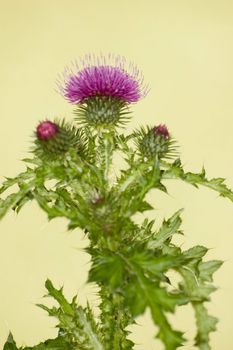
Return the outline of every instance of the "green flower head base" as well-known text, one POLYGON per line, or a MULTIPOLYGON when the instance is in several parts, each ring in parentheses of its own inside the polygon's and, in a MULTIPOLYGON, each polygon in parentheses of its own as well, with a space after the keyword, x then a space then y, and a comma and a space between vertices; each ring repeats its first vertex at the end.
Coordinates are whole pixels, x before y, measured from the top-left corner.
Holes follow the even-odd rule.
POLYGON ((81 61, 81 65, 75 64, 71 70, 66 70, 64 76, 64 81, 59 86, 62 93, 69 102, 77 105, 76 113, 79 121, 95 127, 103 127, 115 126, 123 124, 127 121, 129 112, 128 108, 130 104, 135 103, 147 94, 147 90, 143 83, 143 78, 137 68, 132 64, 126 65, 124 58, 110 55, 109 57, 97 57, 87 56, 81 61))
POLYGON ((47 120, 40 122, 36 129, 35 136, 35 146, 33 150, 34 152, 39 158, 44 159, 52 160, 53 159, 63 158, 67 152, 71 149, 76 150, 78 154, 83 154, 85 150, 85 143, 84 143, 82 131, 69 124, 64 121, 52 121, 47 120))
POLYGON ((135 132, 136 140, 137 145, 141 155, 149 160, 157 158, 159 159, 164 158, 172 158, 176 156, 176 151, 174 146, 175 142, 171 137, 167 127, 163 124, 152 127, 142 128, 138 131, 135 132))

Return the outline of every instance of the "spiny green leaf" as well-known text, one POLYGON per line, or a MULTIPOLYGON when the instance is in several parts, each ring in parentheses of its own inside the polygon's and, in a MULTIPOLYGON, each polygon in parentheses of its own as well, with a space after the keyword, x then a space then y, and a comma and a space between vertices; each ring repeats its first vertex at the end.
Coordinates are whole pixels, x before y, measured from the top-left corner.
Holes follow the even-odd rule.
MULTIPOLYGON (((90 317, 90 310, 86 312, 80 307, 78 307, 76 315, 78 315, 78 319, 80 330, 82 330, 83 336, 85 333, 86 341, 83 341, 83 345, 86 345, 86 349, 89 350, 104 350, 104 348, 101 341, 99 331, 95 323, 94 322, 94 317, 92 316, 91 320, 90 317)), ((70 330, 73 332, 73 329, 70 330)), ((82 337, 79 338, 82 339, 82 337)))
POLYGON ((209 299, 210 294, 216 290, 216 287, 215 287, 211 284, 202 283, 202 281, 198 279, 198 275, 196 275, 195 271, 188 267, 189 266, 185 266, 177 269, 181 272, 181 273, 184 279, 184 284, 182 284, 182 287, 185 293, 190 299, 192 301, 208 301, 209 299))
POLYGON ((57 312, 57 308, 55 307, 50 308, 43 304, 37 304, 35 305, 46 311, 47 313, 48 311, 49 316, 55 316, 56 318, 57 312))
POLYGON ((21 159, 23 162, 39 166, 42 165, 43 162, 39 159, 37 158, 25 158, 21 159))
POLYGON ((14 340, 12 333, 9 333, 6 343, 4 345, 3 350, 18 350, 18 349, 14 340))
POLYGON ((152 229, 155 222, 155 220, 148 221, 150 220, 147 218, 145 218, 143 222, 139 227, 137 224, 134 234, 134 240, 140 242, 149 241, 153 235, 154 233, 152 229))
POLYGON ((161 340, 164 344, 165 346, 165 350, 174 350, 182 346, 185 341, 185 339, 182 332, 172 329, 166 318, 162 312, 160 308, 155 305, 151 305, 151 313, 154 323, 158 325, 159 327, 159 331, 156 337, 161 340))
POLYGON ((33 192, 33 196, 38 203, 41 208, 47 213, 49 221, 50 220, 56 217, 65 217, 69 219, 77 219, 78 216, 77 211, 77 204, 72 199, 70 195, 66 190, 59 188, 55 190, 47 190, 46 188, 37 186, 36 190, 33 192))
POLYGON ((180 209, 170 218, 166 221, 165 219, 159 231, 154 235, 152 237, 148 243, 149 248, 155 248, 163 246, 166 241, 170 239, 173 235, 177 233, 181 233, 181 231, 179 231, 180 226, 182 222, 180 215, 183 211, 183 209, 180 209))
POLYGON ((152 253, 153 252, 147 251, 142 251, 144 252, 139 252, 133 253, 131 257, 129 257, 129 261, 138 266, 145 271, 149 272, 160 279, 162 277, 161 274, 172 268, 176 268, 176 267, 186 263, 187 259, 181 254, 177 256, 169 255, 163 255, 157 256, 152 253))
POLYGON ((209 333, 215 331, 216 327, 217 319, 214 317, 209 315, 203 303, 209 300, 209 296, 216 288, 210 283, 205 283, 212 278, 212 273, 220 266, 219 261, 218 263, 209 265, 210 269, 207 273, 208 268, 205 264, 204 273, 200 269, 200 275, 195 275, 195 272, 191 269, 183 267, 179 271, 183 277, 184 281, 182 285, 184 291, 190 299, 195 312, 197 328, 197 333, 195 338, 196 344, 200 350, 210 350, 209 339, 209 333))
POLYGON ((21 200, 16 203, 16 204, 12 209, 18 214, 20 211, 25 205, 25 204, 33 199, 33 196, 31 192, 28 192, 25 196, 21 198, 21 200))
POLYGON ((218 260, 211 260, 213 261, 201 262, 200 262, 198 266, 199 272, 199 278, 203 281, 212 282, 213 280, 213 273, 219 269, 223 263, 222 261, 218 260))
POLYGON ((21 348, 18 350, 75 350, 77 349, 75 345, 73 345, 70 341, 66 340, 63 336, 58 336, 57 338, 53 339, 49 339, 44 342, 37 345, 31 347, 21 348))
POLYGON ((233 191, 227 187, 228 186, 224 183, 225 179, 223 178, 214 178, 209 180, 206 178, 206 174, 204 169, 204 167, 200 173, 197 173, 185 172, 182 167, 181 162, 176 160, 173 164, 170 164, 166 163, 166 170, 164 170, 162 177, 162 179, 180 179, 186 182, 191 184, 196 187, 200 185, 207 187, 216 191, 220 194, 220 196, 228 198, 232 201, 233 201, 233 191))
POLYGON ((10 194, 7 198, 3 200, 1 198, 0 203, 0 219, 6 214, 8 210, 12 208, 13 209, 16 205, 17 207, 17 203, 20 203, 35 186, 35 182, 33 181, 24 185, 18 192, 10 194))
POLYGON ((203 246, 198 245, 196 246, 191 248, 183 252, 183 256, 184 256, 190 259, 195 260, 199 260, 206 254, 208 250, 207 248, 203 246))
POLYGON ((181 253, 186 260, 186 263, 185 268, 190 269, 190 271, 192 271, 194 275, 199 275, 198 264, 202 261, 202 257, 206 254, 208 250, 206 247, 201 246, 197 245, 199 246, 195 246, 181 253))
POLYGON ((104 256, 100 254, 95 257, 90 271, 89 272, 89 282, 98 282, 105 283, 114 288, 118 286, 122 283, 124 276, 125 265, 123 260, 120 257, 109 252, 106 252, 104 256))
POLYGON ((62 337, 58 337, 54 339, 50 339, 45 341, 45 342, 39 344, 31 347, 22 347, 18 348, 15 342, 11 333, 10 333, 6 342, 4 345, 3 350, 75 350, 75 348, 72 344, 67 341, 62 337))
POLYGON ((117 180, 117 189, 120 194, 127 190, 132 189, 136 185, 140 184, 143 189, 143 183, 144 185, 148 181, 148 177, 146 175, 148 172, 148 165, 140 162, 141 163, 135 163, 133 169, 131 168, 121 171, 121 175, 117 180))
POLYGON ((198 302, 193 304, 193 305, 195 312, 197 328, 197 334, 195 338, 195 345, 201 350, 211 350, 211 348, 209 344, 209 336, 210 332, 212 332, 216 331, 216 325, 218 321, 218 319, 208 314, 207 310, 203 304, 204 303, 198 303, 198 302))
POLYGON ((28 167, 26 171, 21 173, 17 176, 14 178, 6 178, 6 181, 3 182, 0 188, 0 194, 1 194, 5 191, 12 186, 16 184, 20 184, 24 183, 29 180, 31 180, 35 178, 35 174, 33 169, 29 168, 28 167))
POLYGON ((74 316, 74 312, 72 307, 71 306, 67 301, 63 295, 62 290, 62 288, 59 290, 55 288, 54 287, 51 281, 52 280, 47 279, 45 283, 45 286, 48 291, 49 295, 51 296, 58 302, 62 309, 64 313, 66 313, 72 316, 74 316))
POLYGON ((139 212, 143 212, 149 210, 153 210, 154 208, 151 204, 146 201, 142 201, 140 204, 138 211, 139 212))
POLYGON ((70 303, 66 300, 62 292, 62 289, 56 289, 48 278, 45 285, 49 293, 48 295, 53 297, 59 304, 59 308, 54 307, 52 308, 48 308, 39 304, 38 306, 41 307, 48 312, 50 316, 56 317, 59 321, 58 325, 60 332, 76 349, 95 350, 104 350, 100 337, 99 330, 93 315, 89 306, 85 310, 81 306, 77 306, 76 302, 76 298, 73 298, 72 302, 70 303))
POLYGON ((184 340, 182 333, 175 330, 173 330, 166 317, 165 311, 169 311, 173 312, 177 304, 178 306, 183 298, 178 295, 173 295, 170 293, 152 283, 143 276, 140 271, 135 271, 136 276, 132 279, 126 288, 125 297, 126 305, 129 306, 133 316, 136 316, 143 313, 148 305, 150 309, 151 313, 154 322, 159 328, 159 332, 157 336, 164 343, 166 350, 175 350, 179 346, 181 346, 184 340))
MULTIPOLYGON (((128 292, 128 299, 134 298, 136 293, 141 290, 142 294, 146 294, 144 296, 144 300, 146 295, 149 298, 147 302, 152 300, 160 306, 165 311, 174 312, 176 306, 187 302, 187 300, 182 293, 172 293, 161 287, 159 281, 153 281, 148 278, 146 272, 148 271, 152 272, 162 271, 166 271, 168 268, 167 263, 161 263, 156 271, 156 258, 153 267, 153 262, 150 264, 140 264, 141 260, 137 260, 129 258, 124 257, 123 259, 126 264, 126 268, 128 268, 131 278, 131 284, 135 286, 134 291, 135 292, 131 291, 131 296, 128 292)), ((132 305, 133 309, 135 307, 132 305)))

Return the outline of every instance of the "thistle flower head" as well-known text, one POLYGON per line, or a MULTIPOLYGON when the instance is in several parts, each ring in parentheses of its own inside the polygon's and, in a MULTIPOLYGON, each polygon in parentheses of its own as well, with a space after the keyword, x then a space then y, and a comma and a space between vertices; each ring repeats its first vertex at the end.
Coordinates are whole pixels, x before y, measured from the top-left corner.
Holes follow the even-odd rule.
POLYGON ((64 97, 70 102, 77 105, 75 112, 77 116, 77 120, 83 124, 87 124, 96 128, 107 128, 124 124, 129 118, 129 104, 137 102, 141 98, 146 95, 147 89, 143 83, 143 78, 138 69, 132 64, 126 64, 124 57, 110 55, 107 57, 102 56, 96 57, 88 55, 84 57, 79 64, 75 63, 71 69, 66 69, 62 80, 59 84, 60 90, 64 97))
POLYGON ((132 64, 127 65, 123 57, 110 55, 107 57, 102 56, 98 57, 88 55, 79 61, 81 64, 75 63, 71 69, 67 69, 64 74, 64 78, 62 84, 59 84, 61 92, 69 102, 77 104, 77 103, 81 103, 90 97, 99 96, 107 96, 119 99, 127 103, 133 103, 137 101, 146 94, 146 89, 143 85, 143 78, 138 69, 132 64))

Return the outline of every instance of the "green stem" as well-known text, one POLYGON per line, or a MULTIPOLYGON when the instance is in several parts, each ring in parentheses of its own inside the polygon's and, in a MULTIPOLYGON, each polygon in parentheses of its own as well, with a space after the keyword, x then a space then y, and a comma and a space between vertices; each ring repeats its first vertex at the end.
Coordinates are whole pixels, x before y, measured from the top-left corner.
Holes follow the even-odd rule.
POLYGON ((83 331, 86 335, 88 338, 90 343, 93 347, 93 349, 98 350, 104 350, 104 349, 98 338, 96 334, 93 330, 90 321, 89 323, 82 309, 80 309, 79 314, 80 321, 83 326, 83 331))
POLYGON ((109 177, 110 167, 111 167, 114 148, 114 142, 113 135, 109 132, 104 132, 100 130, 98 131, 97 144, 97 161, 99 165, 103 177, 103 181, 107 190, 109 183, 109 177))
POLYGON ((107 350, 128 350, 133 349, 133 342, 126 338, 129 333, 125 328, 131 323, 132 323, 132 319, 128 313, 123 306, 123 298, 119 293, 115 292, 110 292, 108 288, 101 285, 100 294, 102 300, 100 305, 101 313, 100 317, 101 323, 101 328, 104 340, 105 348, 107 350))

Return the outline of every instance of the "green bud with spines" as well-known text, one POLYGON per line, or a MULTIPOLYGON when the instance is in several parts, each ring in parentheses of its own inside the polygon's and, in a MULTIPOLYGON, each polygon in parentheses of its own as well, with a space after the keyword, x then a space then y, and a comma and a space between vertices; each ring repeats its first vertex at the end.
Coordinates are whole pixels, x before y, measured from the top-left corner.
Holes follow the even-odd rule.
POLYGON ((174 148, 175 141, 171 137, 166 126, 161 124, 152 128, 147 126, 146 128, 143 127, 138 131, 134 133, 137 146, 139 151, 141 155, 149 160, 155 159, 156 158, 160 159, 165 158, 169 159, 177 156, 175 146, 174 148))
POLYGON ((64 120, 51 122, 53 121, 46 120, 41 122, 37 127, 35 135, 36 135, 35 144, 33 151, 38 157, 44 160, 52 160, 64 157, 67 152, 72 149, 76 149, 77 153, 82 156, 86 155, 85 154, 86 148, 86 142, 84 134, 81 128, 77 128, 73 125, 66 122, 64 120))

